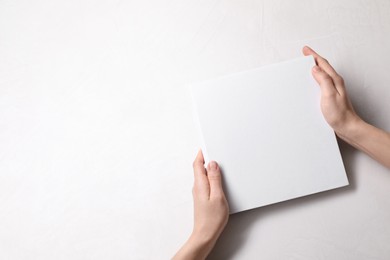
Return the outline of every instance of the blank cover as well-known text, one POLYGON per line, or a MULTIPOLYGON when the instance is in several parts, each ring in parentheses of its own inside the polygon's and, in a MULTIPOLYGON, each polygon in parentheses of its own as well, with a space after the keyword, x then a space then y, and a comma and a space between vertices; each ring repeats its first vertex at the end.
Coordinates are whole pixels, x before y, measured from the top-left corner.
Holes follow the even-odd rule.
POLYGON ((223 174, 224 189, 230 206, 230 213, 234 213, 291 199, 348 185, 348 182, 335 135, 324 119, 320 109, 320 89, 312 77, 311 70, 315 63, 312 57, 308 56, 198 83, 191 85, 195 118, 202 137, 202 148, 206 162, 213 160, 218 162, 223 174))

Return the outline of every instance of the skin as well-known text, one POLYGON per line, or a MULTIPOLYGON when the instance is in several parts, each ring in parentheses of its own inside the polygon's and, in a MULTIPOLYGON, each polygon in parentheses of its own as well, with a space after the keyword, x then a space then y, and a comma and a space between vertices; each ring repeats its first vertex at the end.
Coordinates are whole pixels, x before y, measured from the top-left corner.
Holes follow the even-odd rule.
MULTIPOLYGON (((364 152, 385 166, 390 168, 390 134, 363 121, 356 113, 347 95, 344 80, 334 69, 327 60, 322 57, 309 47, 305 46, 302 51, 305 56, 313 55, 317 65, 312 68, 312 75, 319 85, 321 92, 321 109, 324 117, 327 122, 333 129, 338 137, 358 149, 364 152)), ((221 172, 216 161, 211 161, 205 170, 204 165, 203 153, 199 151, 193 164, 194 172, 194 185, 193 189, 194 207, 194 227, 191 236, 174 257, 175 260, 188 259, 205 259, 212 249, 227 223, 229 214, 228 204, 223 191, 221 179, 221 172)))
POLYGON ((312 55, 315 59, 317 65, 312 68, 312 75, 319 85, 321 89, 321 107, 324 117, 328 123, 333 129, 338 137, 358 149, 366 153, 374 159, 390 169, 390 134, 365 122, 356 114, 348 97, 343 79, 326 60, 309 47, 305 46, 302 51, 305 56, 312 55))
POLYGON ((205 259, 212 249, 228 221, 229 213, 229 208, 222 186, 221 172, 219 166, 215 161, 210 161, 206 169, 204 166, 204 158, 201 150, 200 149, 193 163, 194 179, 193 193, 194 209, 194 224, 193 231, 186 243, 182 247, 173 258, 174 260, 184 259, 188 260, 197 259, 205 259))

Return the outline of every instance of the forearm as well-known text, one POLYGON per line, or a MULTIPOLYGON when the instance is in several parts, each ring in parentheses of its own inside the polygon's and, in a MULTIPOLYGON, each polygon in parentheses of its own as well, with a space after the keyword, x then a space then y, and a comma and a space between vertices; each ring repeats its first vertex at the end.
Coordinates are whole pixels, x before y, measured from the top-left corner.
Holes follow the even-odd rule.
POLYGON ((173 258, 173 260, 198 260, 205 259, 207 256, 211 251, 215 243, 214 239, 211 240, 207 239, 202 239, 198 236, 194 235, 191 235, 189 239, 187 241, 182 247, 176 254, 173 258))
POLYGON ((342 139, 356 148, 366 153, 373 158, 385 166, 390 168, 390 134, 365 122, 359 118, 352 123, 342 132, 336 134, 342 139))

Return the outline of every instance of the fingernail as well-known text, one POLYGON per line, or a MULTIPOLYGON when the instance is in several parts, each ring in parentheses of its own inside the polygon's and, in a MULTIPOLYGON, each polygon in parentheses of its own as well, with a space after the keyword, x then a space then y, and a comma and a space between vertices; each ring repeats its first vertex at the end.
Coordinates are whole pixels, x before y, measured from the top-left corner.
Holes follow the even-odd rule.
POLYGON ((209 164, 210 169, 215 170, 217 169, 217 163, 215 161, 211 161, 209 164))
POLYGON ((322 71, 320 70, 322 69, 318 66, 314 66, 313 69, 313 71, 318 72, 322 71))

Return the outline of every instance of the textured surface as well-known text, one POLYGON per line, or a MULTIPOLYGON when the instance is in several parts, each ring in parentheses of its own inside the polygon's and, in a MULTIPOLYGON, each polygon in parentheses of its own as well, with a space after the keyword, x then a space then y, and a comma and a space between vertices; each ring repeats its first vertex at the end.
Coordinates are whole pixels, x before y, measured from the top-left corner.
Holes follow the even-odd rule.
MULTIPOLYGON (((0 259, 168 259, 186 238, 192 227, 192 161, 200 143, 193 123, 190 94, 186 85, 192 82, 240 71, 299 56, 302 45, 308 43, 329 59, 344 77, 352 100, 359 113, 371 123, 390 131, 390 100, 388 64, 390 57, 390 3, 386 0, 283 1, 279 0, 255 1, 176 0, 168 1, 40 1, 0 0, 0 259)), ((365 155, 342 143, 342 152, 351 186, 255 210, 233 216, 210 259, 390 259, 390 172, 365 155)))

